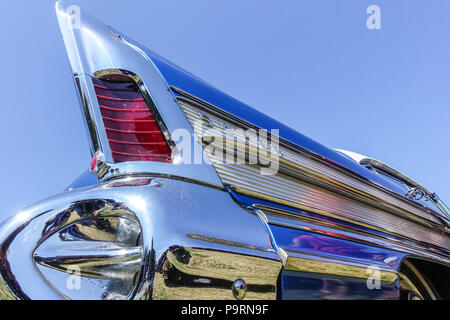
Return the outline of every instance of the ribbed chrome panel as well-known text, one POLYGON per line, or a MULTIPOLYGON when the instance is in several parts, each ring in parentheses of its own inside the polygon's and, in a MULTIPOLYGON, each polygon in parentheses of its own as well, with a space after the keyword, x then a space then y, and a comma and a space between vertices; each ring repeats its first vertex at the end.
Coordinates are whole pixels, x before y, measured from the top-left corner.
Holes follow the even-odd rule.
MULTIPOLYGON (((445 248, 450 248, 450 238, 440 235, 441 222, 429 209, 423 208, 360 179, 280 143, 279 173, 272 175, 260 175, 260 166, 245 164, 226 164, 210 152, 208 153, 223 183, 232 187, 237 192, 302 209, 343 220, 354 222, 367 227, 411 238, 445 248)), ((207 135, 215 137, 219 141, 226 138, 225 127, 235 129, 244 129, 234 131, 234 139, 238 148, 247 142, 243 132, 247 127, 196 103, 183 98, 179 102, 198 136, 205 136, 200 114, 206 115, 210 122, 207 135)))
POLYGON ((313 212, 326 216, 358 224, 370 228, 390 233, 409 238, 441 247, 446 248, 450 248, 450 238, 444 237, 438 232, 424 226, 366 205, 331 192, 322 188, 301 182, 293 181, 286 177, 278 176, 272 177, 274 185, 279 183, 278 188, 270 186, 271 195, 267 195, 267 189, 251 186, 247 179, 253 179, 255 172, 251 174, 242 175, 240 179, 233 179, 236 175, 236 171, 229 172, 230 166, 225 166, 228 168, 218 168, 219 175, 223 178, 224 183, 229 184, 233 183, 242 186, 235 188, 236 191, 247 195, 261 198, 305 210, 313 212))

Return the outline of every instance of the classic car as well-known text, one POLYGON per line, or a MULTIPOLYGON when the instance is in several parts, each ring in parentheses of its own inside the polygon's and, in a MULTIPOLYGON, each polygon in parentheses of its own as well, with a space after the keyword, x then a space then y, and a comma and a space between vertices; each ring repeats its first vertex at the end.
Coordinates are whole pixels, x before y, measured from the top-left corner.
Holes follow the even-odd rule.
POLYGON ((383 162, 350 151, 330 149, 231 97, 72 5, 57 2, 56 10, 87 130, 92 161, 85 171, 61 193, 28 207, 0 225, 0 298, 5 299, 411 299, 450 299, 450 212, 437 195, 383 162))

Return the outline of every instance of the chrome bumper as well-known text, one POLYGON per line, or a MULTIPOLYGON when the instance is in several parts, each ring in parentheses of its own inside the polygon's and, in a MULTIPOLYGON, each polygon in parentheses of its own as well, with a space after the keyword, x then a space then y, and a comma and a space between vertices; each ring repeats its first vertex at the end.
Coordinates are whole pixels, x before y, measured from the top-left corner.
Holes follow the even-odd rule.
MULTIPOLYGON (((116 180, 99 185, 66 192, 40 202, 15 216, 2 225, 0 231, 0 266, 1 271, 0 292, 1 298, 40 299, 55 299, 68 298, 53 281, 65 281, 71 274, 66 272, 63 263, 56 266, 56 261, 61 261, 61 255, 46 259, 51 262, 42 267, 37 260, 40 246, 53 236, 56 247, 65 241, 59 232, 69 226, 94 219, 123 218, 138 221, 142 231, 142 259, 134 289, 127 298, 136 299, 234 299, 232 287, 243 282, 246 286, 245 299, 276 299, 277 281, 282 265, 281 259, 272 245, 266 223, 258 216, 235 203, 226 191, 185 181, 163 178, 141 177, 116 180), (47 272, 59 276, 47 276, 47 272)), ((84 299, 98 298, 93 291, 80 287, 84 299)), ((100 272, 95 275, 107 279, 108 275, 100 272)))

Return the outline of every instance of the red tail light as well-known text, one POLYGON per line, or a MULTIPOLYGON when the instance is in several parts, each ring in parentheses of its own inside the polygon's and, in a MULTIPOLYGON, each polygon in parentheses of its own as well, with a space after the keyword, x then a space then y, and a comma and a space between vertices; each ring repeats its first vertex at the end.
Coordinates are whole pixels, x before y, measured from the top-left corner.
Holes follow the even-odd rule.
POLYGON ((93 78, 93 82, 105 128, 112 153, 113 158, 115 162, 134 161, 148 161, 171 162, 171 150, 144 98, 138 87, 134 81, 124 82, 118 82, 93 78))

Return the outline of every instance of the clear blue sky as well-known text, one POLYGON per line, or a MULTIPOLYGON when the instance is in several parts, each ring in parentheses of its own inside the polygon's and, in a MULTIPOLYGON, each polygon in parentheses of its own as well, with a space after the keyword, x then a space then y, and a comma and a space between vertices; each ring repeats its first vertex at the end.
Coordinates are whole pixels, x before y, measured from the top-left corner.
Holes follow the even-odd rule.
MULTIPOLYGON (((143 1, 96 0, 73 2, 127 35, 235 97, 328 146, 352 150, 384 161, 440 194, 444 200, 450 201, 449 175, 450 143, 449 137, 450 109, 450 0, 412 1, 319 0, 249 1, 235 0, 143 1), (372 3, 381 7, 381 30, 367 30, 366 25, 366 9, 372 3)), ((2 182, 0 186, 0 219, 40 199, 59 192, 89 165, 90 159, 86 136, 65 50, 55 14, 53 1, 31 1, 4 1, 0 3, 2 39, 0 54, 2 73, 0 80, 1 95, 0 124, 2 182)))

